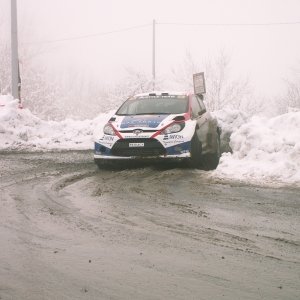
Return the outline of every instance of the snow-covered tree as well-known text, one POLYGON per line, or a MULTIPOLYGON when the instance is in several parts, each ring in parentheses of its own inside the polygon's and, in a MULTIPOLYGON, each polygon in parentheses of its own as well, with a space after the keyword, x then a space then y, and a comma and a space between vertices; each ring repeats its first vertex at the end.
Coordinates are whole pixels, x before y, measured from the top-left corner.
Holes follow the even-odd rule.
POLYGON ((0 46, 0 94, 6 94, 10 93, 11 89, 10 87, 11 83, 10 81, 11 75, 10 53, 10 49, 6 43, 1 43, 0 46))
MULTIPOLYGON (((127 98, 136 94, 142 93, 149 92, 153 90, 153 81, 151 76, 145 72, 131 68, 126 68, 126 74, 120 81, 120 82, 115 85, 111 89, 111 101, 113 106, 119 105, 127 98)), ((159 77, 155 83, 155 90, 160 90, 162 86, 162 81, 159 77)))
POLYGON ((300 108, 300 67, 297 68, 292 70, 291 74, 288 78, 284 80, 286 89, 281 95, 279 95, 273 100, 275 113, 272 115, 278 115, 286 113, 290 111, 291 110, 299 110, 300 108))
POLYGON ((293 75, 291 79, 286 80, 287 90, 286 94, 285 99, 287 106, 287 107, 294 108, 300 108, 300 68, 295 70, 294 69, 293 75))
POLYGON ((211 110, 218 110, 226 107, 235 108, 241 108, 251 95, 249 81, 247 78, 242 78, 241 76, 237 79, 232 75, 231 68, 231 58, 222 50, 215 59, 208 59, 200 63, 195 60, 189 52, 187 52, 183 62, 180 66, 173 69, 172 72, 174 81, 178 84, 179 87, 188 90, 193 90, 192 74, 202 71, 205 73, 206 87, 206 92, 205 99, 207 107, 211 110))

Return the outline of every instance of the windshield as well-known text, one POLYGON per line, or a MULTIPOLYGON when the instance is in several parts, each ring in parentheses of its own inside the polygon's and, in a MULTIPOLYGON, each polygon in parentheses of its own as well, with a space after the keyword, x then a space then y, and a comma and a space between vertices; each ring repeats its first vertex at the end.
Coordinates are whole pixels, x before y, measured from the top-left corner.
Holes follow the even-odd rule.
POLYGON ((181 114, 187 112, 188 108, 188 97, 183 95, 178 96, 150 96, 136 98, 127 100, 119 109, 116 114, 119 115, 136 115, 159 114, 181 114))

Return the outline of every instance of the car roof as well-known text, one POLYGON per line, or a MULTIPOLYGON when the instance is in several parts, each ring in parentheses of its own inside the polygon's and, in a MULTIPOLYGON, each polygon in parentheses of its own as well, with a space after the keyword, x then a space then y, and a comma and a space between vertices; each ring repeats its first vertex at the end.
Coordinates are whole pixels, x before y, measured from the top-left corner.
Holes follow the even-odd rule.
POLYGON ((190 93, 185 92, 169 91, 152 91, 154 92, 142 93, 134 95, 134 98, 150 96, 189 96, 190 93))

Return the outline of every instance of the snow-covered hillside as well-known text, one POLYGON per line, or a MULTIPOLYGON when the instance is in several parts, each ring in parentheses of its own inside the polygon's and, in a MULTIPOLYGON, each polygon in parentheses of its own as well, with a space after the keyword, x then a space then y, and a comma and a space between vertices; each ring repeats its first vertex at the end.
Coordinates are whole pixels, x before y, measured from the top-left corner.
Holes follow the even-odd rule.
MULTIPOLYGON (((300 185, 300 111, 295 111, 269 119, 255 117, 248 119, 246 115, 236 110, 222 110, 214 113, 222 128, 222 148, 223 152, 218 169, 212 172, 212 176, 223 178, 230 178, 249 181, 261 184, 266 183, 292 183, 300 185)), ((68 119, 60 122, 42 120, 34 115, 27 109, 17 109, 17 102, 6 96, 0 96, 0 150, 48 150, 65 149, 80 150, 93 148, 93 133, 95 126, 103 126, 113 113, 101 114, 94 119, 81 121, 68 119)))

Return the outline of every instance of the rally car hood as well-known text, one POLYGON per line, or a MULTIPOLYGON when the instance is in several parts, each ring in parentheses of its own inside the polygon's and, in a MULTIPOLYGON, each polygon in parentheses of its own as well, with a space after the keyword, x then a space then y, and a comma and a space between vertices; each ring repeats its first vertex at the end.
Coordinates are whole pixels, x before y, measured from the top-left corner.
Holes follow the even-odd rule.
POLYGON ((114 119, 116 119, 112 122, 116 129, 121 131, 126 129, 128 130, 137 128, 152 129, 159 129, 167 125, 172 122, 173 118, 177 115, 161 114, 152 114, 150 115, 143 115, 121 116, 115 116, 114 119))

